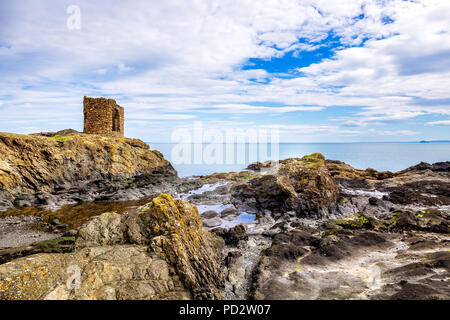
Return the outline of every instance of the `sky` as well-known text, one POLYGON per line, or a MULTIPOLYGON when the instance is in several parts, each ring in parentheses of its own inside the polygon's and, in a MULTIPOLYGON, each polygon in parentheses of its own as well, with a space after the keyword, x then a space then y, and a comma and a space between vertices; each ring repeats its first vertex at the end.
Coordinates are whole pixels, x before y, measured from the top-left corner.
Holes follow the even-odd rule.
POLYGON ((244 128, 267 129, 278 128, 281 142, 334 142, 450 140, 450 0, 286 0, 132 1, 0 0, 0 131, 22 133, 60 130, 67 128, 83 130, 82 105, 84 96, 114 98, 125 110, 125 134, 150 142, 172 142, 174 131, 201 123, 204 129, 235 130, 244 128))

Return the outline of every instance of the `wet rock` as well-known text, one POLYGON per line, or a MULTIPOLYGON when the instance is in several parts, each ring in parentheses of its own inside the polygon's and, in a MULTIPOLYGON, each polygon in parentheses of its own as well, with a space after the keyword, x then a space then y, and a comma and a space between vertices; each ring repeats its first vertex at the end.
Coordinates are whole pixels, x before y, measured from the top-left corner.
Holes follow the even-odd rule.
POLYGON ((8 210, 12 208, 13 206, 12 202, 8 200, 4 199, 0 199, 0 212, 3 212, 8 210))
POLYGON ((250 198, 248 203, 241 205, 238 206, 240 212, 245 212, 251 214, 256 214, 260 212, 259 208, 258 210, 258 205, 255 199, 254 198, 250 198))
POLYGON ((203 219, 203 226, 207 228, 213 228, 221 225, 222 223, 221 219, 218 217, 214 217, 216 218, 207 219, 203 219))
POLYGON ((248 240, 248 236, 247 233, 248 229, 247 225, 243 224, 240 224, 236 226, 231 228, 230 228, 225 238, 225 242, 227 245, 236 246, 238 245, 240 241, 244 241, 248 240))
POLYGON ((227 208, 223 210, 220 214, 221 218, 226 217, 231 215, 232 216, 236 216, 240 213, 239 212, 236 208, 232 207, 228 208, 227 208))
POLYGON ((24 196, 22 195, 16 198, 15 199, 13 205, 19 207, 30 207, 34 204, 34 200, 32 196, 26 196, 25 198, 21 198, 24 196))
POLYGON ((57 197, 53 195, 48 192, 39 192, 35 194, 36 201, 35 199, 35 204, 38 205, 53 207, 57 201, 57 197))
POLYGON ((228 267, 229 267, 235 263, 236 263, 237 259, 241 257, 242 255, 243 254, 239 251, 230 251, 225 259, 225 266, 228 267))
POLYGON ((78 233, 78 231, 76 230, 72 230, 74 229, 70 230, 64 233, 63 236, 64 237, 76 237, 78 233))
POLYGON ((257 219, 258 224, 265 225, 273 225, 275 223, 275 219, 271 216, 261 216, 263 217, 258 217, 258 221, 257 219))
POLYGON ((219 215, 216 211, 210 210, 208 211, 206 211, 201 214, 201 217, 204 219, 210 219, 218 217, 219 215))
POLYGON ((389 193, 388 200, 395 204, 407 205, 410 204, 419 204, 429 206, 437 206, 450 205, 450 183, 448 178, 445 180, 422 180, 409 182, 399 185, 386 188, 389 193))
POLYGON ((243 263, 244 261, 243 257, 241 255, 240 257, 236 257, 235 261, 231 264, 230 265, 228 269, 227 279, 231 285, 235 288, 242 280, 245 276, 246 271, 243 263))
POLYGON ((0 265, 11 261, 17 259, 40 253, 59 253, 72 252, 74 243, 74 237, 55 237, 57 238, 41 241, 39 240, 40 236, 38 234, 34 234, 29 237, 34 238, 36 242, 30 245, 26 246, 16 247, 0 250, 0 265))
POLYGON ((294 260, 304 255, 307 251, 302 247, 309 246, 313 242, 317 241, 317 238, 313 236, 309 233, 304 231, 299 231, 295 230, 287 233, 281 233, 276 235, 273 239, 272 246, 266 251, 266 255, 270 257, 276 257, 280 260, 294 260))
POLYGON ((268 229, 270 230, 266 230, 262 232, 262 235, 269 238, 273 238, 274 236, 280 232, 280 230, 276 229, 268 229))
POLYGON ((55 219, 51 221, 51 225, 56 226, 61 224, 62 223, 58 220, 60 219, 55 219))
POLYGON ((229 187, 228 185, 225 185, 217 187, 214 191, 215 194, 222 195, 226 195, 229 191, 229 187))
POLYGON ((380 206, 382 204, 382 200, 379 199, 374 197, 370 197, 368 200, 369 204, 373 206, 380 206))

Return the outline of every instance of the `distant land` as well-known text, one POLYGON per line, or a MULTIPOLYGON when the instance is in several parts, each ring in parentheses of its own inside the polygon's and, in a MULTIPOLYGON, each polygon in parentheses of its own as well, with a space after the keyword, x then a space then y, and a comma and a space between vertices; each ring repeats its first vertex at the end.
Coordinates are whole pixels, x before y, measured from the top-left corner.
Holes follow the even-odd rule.
POLYGON ((422 143, 450 143, 450 140, 435 140, 429 141, 423 140, 419 142, 422 143))

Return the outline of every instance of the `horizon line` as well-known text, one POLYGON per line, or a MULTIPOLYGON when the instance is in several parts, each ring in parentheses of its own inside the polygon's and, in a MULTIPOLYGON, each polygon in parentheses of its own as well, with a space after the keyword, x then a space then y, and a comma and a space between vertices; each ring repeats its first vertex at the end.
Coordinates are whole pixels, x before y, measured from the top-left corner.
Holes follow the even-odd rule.
MULTIPOLYGON (((415 141, 365 141, 343 142, 278 142, 278 144, 348 144, 369 143, 419 143, 423 144, 430 143, 450 143, 450 140, 419 140, 415 141)), ((153 142, 145 141, 146 143, 153 144, 245 144, 250 144, 248 143, 257 144, 261 144, 258 142, 242 142, 230 143, 224 142, 220 143, 204 142, 178 143, 180 142, 153 142)), ((268 141, 267 144, 271 144, 268 141)))

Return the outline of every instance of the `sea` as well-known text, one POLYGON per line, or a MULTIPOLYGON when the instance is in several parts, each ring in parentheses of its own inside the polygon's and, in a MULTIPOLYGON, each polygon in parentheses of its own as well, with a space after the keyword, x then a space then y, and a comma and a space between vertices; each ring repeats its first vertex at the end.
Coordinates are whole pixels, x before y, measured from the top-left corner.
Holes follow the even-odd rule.
POLYGON ((249 163, 257 161, 278 160, 299 157, 317 152, 322 153, 328 160, 340 160, 358 169, 372 168, 379 171, 399 171, 422 162, 432 163, 446 161, 450 161, 450 143, 446 142, 438 143, 403 142, 375 143, 280 143, 275 146, 267 145, 259 145, 250 143, 229 145, 225 144, 193 144, 155 143, 149 142, 150 148, 161 152, 166 159, 170 161, 180 177, 193 177, 222 172, 240 171, 245 170, 249 163))

